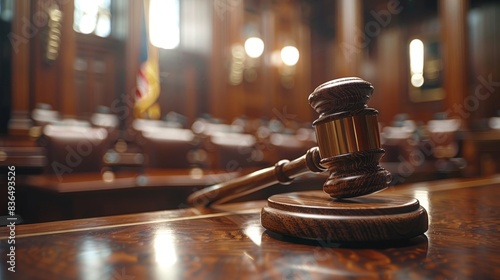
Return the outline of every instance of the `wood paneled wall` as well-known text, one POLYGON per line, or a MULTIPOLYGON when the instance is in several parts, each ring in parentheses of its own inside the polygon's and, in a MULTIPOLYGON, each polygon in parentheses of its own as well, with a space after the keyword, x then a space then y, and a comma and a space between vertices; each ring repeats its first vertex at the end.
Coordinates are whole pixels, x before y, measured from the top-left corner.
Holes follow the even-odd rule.
POLYGON ((111 38, 105 39, 90 35, 77 34, 73 29, 74 2, 66 0, 21 0, 15 2, 15 13, 12 32, 19 40, 13 53, 13 78, 12 105, 13 113, 10 119, 29 119, 31 112, 39 102, 51 105, 53 109, 59 111, 63 117, 86 119, 100 105, 110 106, 117 97, 121 88, 118 84, 123 81, 124 55, 124 43, 111 38), (48 63, 44 57, 43 46, 46 40, 48 9, 52 4, 57 4, 62 13, 61 34, 60 45, 57 57, 55 61, 48 63))
POLYGON ((307 103, 307 97, 312 90, 311 83, 311 43, 309 21, 300 1, 234 1, 234 5, 224 7, 222 11, 220 7, 214 6, 213 27, 214 37, 210 66, 210 113, 216 117, 231 122, 234 118, 244 115, 251 118, 272 118, 297 121, 310 121, 312 117, 312 110, 307 103), (245 33, 245 29, 250 25, 254 26, 265 44, 264 54, 259 58, 255 70, 255 78, 252 82, 244 79, 240 83, 232 84, 229 79, 231 69, 232 57, 231 52, 233 47, 237 45, 243 45, 249 35, 245 33), (293 86, 284 85, 281 80, 281 74, 284 68, 273 65, 271 59, 274 53, 282 48, 288 41, 295 45, 300 50, 300 58, 293 75, 293 86))
MULTIPOLYGON (((345 66, 339 49, 350 37, 343 38, 339 37, 346 32, 341 25, 334 26, 335 38, 319 37, 316 33, 313 48, 319 50, 319 54, 314 54, 315 60, 320 59, 334 62, 334 69, 321 65, 326 72, 313 67, 313 72, 328 78, 357 74, 373 83, 375 92, 368 106, 377 108, 380 112, 379 118, 382 123, 390 124, 396 114, 405 113, 413 119, 424 123, 431 119, 439 112, 448 112, 449 116, 463 119, 469 128, 474 129, 478 120, 497 115, 500 108, 500 95, 496 94, 500 78, 498 47, 500 41, 496 21, 499 15, 500 5, 493 1, 472 1, 472 6, 466 1, 429 1, 421 2, 402 1, 363 1, 363 21, 352 32, 362 33, 365 37, 359 37, 351 43, 369 42, 360 48, 361 62, 358 70, 351 69, 353 64, 345 66), (444 81, 442 87, 445 93, 444 98, 440 100, 417 102, 412 101, 409 96, 409 72, 408 45, 412 38, 438 38, 441 48, 444 81), (391 16, 385 25, 375 17, 375 13, 387 15, 391 3, 399 3, 403 12, 391 16), (489 89, 481 92, 488 97, 486 102, 476 97, 478 88, 482 86, 486 88, 489 83, 489 89), (424 14, 416 11, 424 8, 428 11, 424 14), (379 29, 373 28, 375 22, 379 23, 379 29), (343 63, 335 63, 334 58, 343 63)), ((348 11, 339 0, 336 8, 348 11)))
POLYGON ((467 88, 470 99, 479 100, 477 108, 471 103, 470 108, 476 110, 470 110, 470 119, 479 120, 493 116, 500 116, 500 30, 498 27, 498 21, 500 17, 500 4, 496 3, 491 3, 472 8, 468 14, 468 26, 469 33, 468 48, 467 79, 468 83, 467 88))
MULTIPOLYGON (((226 122, 243 115, 252 118, 275 118, 284 121, 309 122, 317 117, 307 103, 308 94, 320 83, 346 75, 356 75, 371 81, 377 91, 368 105, 379 109, 381 122, 389 123, 397 113, 408 113, 411 118, 424 122, 432 118, 435 112, 454 110, 456 104, 474 107, 467 122, 473 124, 475 120, 496 115, 500 101, 496 84, 500 79, 498 30, 495 23, 500 9, 496 2, 482 0, 480 5, 468 5, 463 1, 423 1, 435 3, 437 7, 427 16, 420 16, 409 13, 422 5, 411 1, 289 1, 215 1, 206 7, 208 16, 196 24, 209 24, 213 30, 205 53, 186 49, 160 52, 162 78, 162 92, 159 101, 163 115, 172 110, 187 116, 190 123, 206 112, 226 122), (425 26, 438 26, 434 35, 442 42, 445 81, 443 87, 446 93, 443 101, 411 102, 408 92, 408 40, 427 32, 425 26), (237 44, 243 45, 248 35, 245 31, 249 24, 254 25, 265 43, 264 53, 256 65, 254 79, 235 84, 229 81, 232 47, 237 44), (288 39, 300 50, 300 58, 293 75, 293 87, 283 84, 281 78, 282 68, 273 65, 271 58, 274 52, 282 48, 288 39), (477 87, 489 82, 488 100, 480 102, 476 109, 474 97, 477 87), (349 62, 342 51, 342 44, 361 44, 349 62), (376 15, 402 7, 402 13, 391 13, 391 21, 382 24, 376 15)), ((26 37, 13 54, 12 118, 21 115, 27 118, 37 102, 48 103, 68 117, 86 118, 99 105, 109 106, 127 126, 132 119, 131 109, 133 105, 136 75, 139 64, 140 23, 142 19, 142 1, 128 0, 128 35, 122 40, 109 40, 99 45, 95 38, 77 36, 72 28, 73 14, 73 0, 50 0, 59 3, 64 15, 60 54, 54 64, 45 64, 41 56, 42 32, 27 33, 27 24, 34 25, 34 16, 48 1, 44 0, 18 0, 12 32, 26 37), (78 68, 84 63, 88 68, 78 68)))
POLYGON ((32 1, 32 20, 36 27, 38 15, 46 13, 52 2, 56 2, 63 14, 61 29, 61 39, 60 43, 59 54, 56 60, 50 64, 45 62, 43 50, 45 31, 46 26, 41 26, 36 34, 30 41, 31 49, 30 63, 31 63, 30 83, 31 107, 38 103, 46 103, 50 104, 57 110, 66 116, 76 116, 76 100, 74 78, 73 66, 76 48, 75 33, 73 30, 73 16, 74 6, 72 1, 54 1, 32 1))
POLYGON ((102 38, 92 35, 76 34, 76 52, 73 66, 74 72, 75 100, 77 116, 87 118, 95 112, 98 106, 105 106, 110 107, 113 102, 120 98, 119 84, 123 79, 123 70, 124 66, 123 59, 123 42, 113 38, 102 38))

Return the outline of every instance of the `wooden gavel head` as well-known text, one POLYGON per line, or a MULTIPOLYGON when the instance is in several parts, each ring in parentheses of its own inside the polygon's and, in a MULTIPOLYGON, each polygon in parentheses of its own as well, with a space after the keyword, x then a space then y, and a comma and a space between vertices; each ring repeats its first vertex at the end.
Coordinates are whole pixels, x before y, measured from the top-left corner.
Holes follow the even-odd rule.
POLYGON ((345 198, 365 195, 385 189, 391 180, 391 174, 378 164, 385 151, 381 148, 378 121, 378 111, 367 107, 367 102, 373 92, 373 88, 371 84, 359 78, 354 77, 333 80, 318 86, 309 97, 309 104, 320 114, 318 119, 313 122, 316 132, 319 151, 321 159, 319 163, 331 173, 323 187, 324 191, 334 198, 345 198))

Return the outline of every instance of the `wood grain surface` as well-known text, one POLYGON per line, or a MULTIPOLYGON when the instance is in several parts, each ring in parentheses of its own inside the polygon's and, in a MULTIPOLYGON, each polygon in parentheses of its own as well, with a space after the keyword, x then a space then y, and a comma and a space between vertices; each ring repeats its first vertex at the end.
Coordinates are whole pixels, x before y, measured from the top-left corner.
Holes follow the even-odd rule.
POLYGON ((354 279, 497 279, 500 274, 500 205, 500 176, 480 179, 438 181, 390 187, 381 193, 389 197, 405 195, 417 198, 429 214, 429 229, 425 234, 407 241, 362 243, 334 243, 326 241, 308 241, 286 237, 269 232, 261 226, 259 213, 264 202, 214 206, 218 208, 187 209, 73 221, 16 226, 16 273, 8 272, 7 253, 11 245, 7 244, 8 228, 0 228, 0 279, 354 279))
POLYGON ((428 219, 426 211, 415 198, 399 197, 388 197, 383 194, 377 194, 356 198, 337 200, 331 199, 326 193, 318 191, 311 191, 272 195, 268 200, 268 205, 261 211, 261 224, 268 230, 285 235, 300 238, 332 242, 365 242, 409 239, 422 234, 428 229, 428 219))

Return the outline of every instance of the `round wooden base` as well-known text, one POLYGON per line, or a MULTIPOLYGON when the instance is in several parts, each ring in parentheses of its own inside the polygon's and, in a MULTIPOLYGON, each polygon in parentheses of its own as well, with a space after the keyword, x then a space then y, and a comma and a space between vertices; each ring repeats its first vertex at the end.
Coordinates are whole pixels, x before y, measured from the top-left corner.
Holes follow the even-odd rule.
POLYGON ((365 242, 408 239, 422 234, 428 230, 428 219, 426 210, 420 205, 418 199, 401 197, 389 197, 377 194, 361 197, 338 200, 333 199, 325 193, 320 191, 309 191, 274 195, 268 198, 268 205, 261 210, 261 224, 267 229, 276 233, 294 237, 332 242, 365 242))

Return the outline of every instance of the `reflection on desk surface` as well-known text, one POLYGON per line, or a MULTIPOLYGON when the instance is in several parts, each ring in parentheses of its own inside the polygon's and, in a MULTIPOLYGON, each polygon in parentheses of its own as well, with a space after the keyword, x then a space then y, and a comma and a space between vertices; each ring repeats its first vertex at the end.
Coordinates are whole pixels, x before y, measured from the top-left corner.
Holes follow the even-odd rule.
MULTIPOLYGON (((189 208, 177 210, 30 225, 20 225, 16 227, 16 274, 7 271, 6 266, 8 260, 6 254, 2 254, 1 274, 8 279, 216 279, 228 278, 249 279, 330 279, 335 278, 396 279, 493 279, 500 274, 499 241, 500 217, 500 176, 479 179, 438 181, 392 187, 383 192, 389 196, 402 194, 418 198, 429 213, 430 226, 426 234, 407 241, 358 244, 341 244, 324 241, 305 241, 277 235, 267 231, 260 225, 260 208, 266 204, 262 201, 222 205, 209 209, 199 209, 189 208)), ((8 252, 8 228, 1 228, 2 238, 0 245, 2 252, 8 252)))

